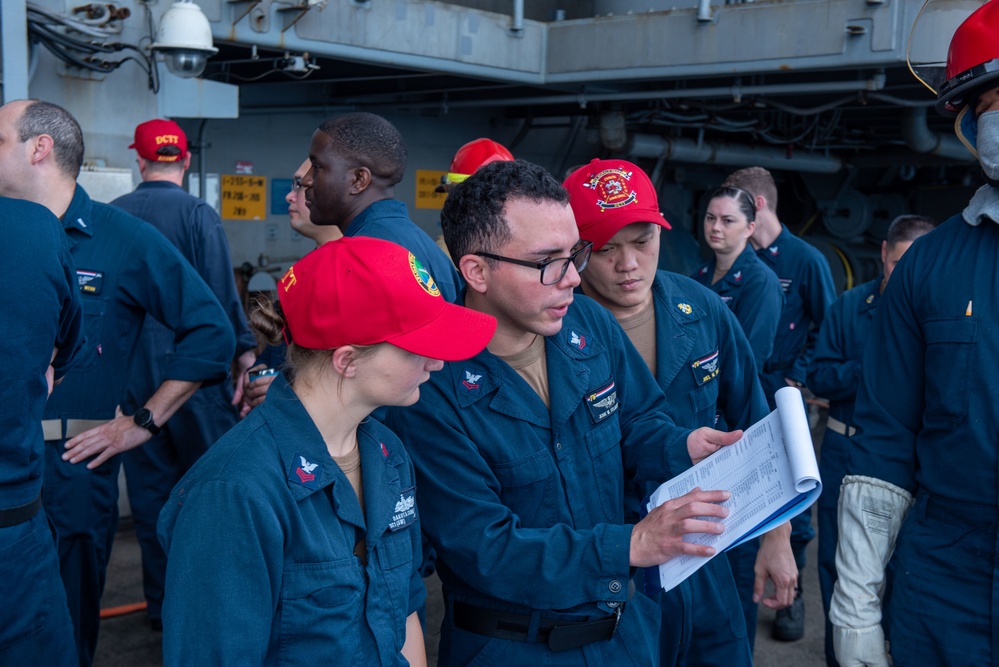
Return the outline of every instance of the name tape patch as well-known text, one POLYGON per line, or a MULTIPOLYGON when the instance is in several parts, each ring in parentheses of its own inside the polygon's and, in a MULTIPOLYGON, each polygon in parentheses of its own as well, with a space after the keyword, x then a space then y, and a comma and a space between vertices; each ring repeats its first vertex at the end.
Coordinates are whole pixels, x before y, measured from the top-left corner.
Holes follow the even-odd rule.
POLYGON ((102 292, 104 276, 103 272, 98 271, 78 269, 77 274, 78 283, 81 294, 98 295, 102 292))
POLYGON ((720 371, 719 358, 719 352, 717 349, 707 355, 691 363, 691 370, 698 386, 702 386, 718 377, 720 371))
POLYGON ((598 423, 610 417, 618 410, 619 406, 615 382, 612 379, 609 384, 598 390, 591 392, 586 395, 586 403, 592 420, 596 423, 598 423))
POLYGON ((399 496, 394 507, 392 518, 388 527, 392 532, 396 532, 412 524, 416 519, 415 486, 402 491, 399 496))

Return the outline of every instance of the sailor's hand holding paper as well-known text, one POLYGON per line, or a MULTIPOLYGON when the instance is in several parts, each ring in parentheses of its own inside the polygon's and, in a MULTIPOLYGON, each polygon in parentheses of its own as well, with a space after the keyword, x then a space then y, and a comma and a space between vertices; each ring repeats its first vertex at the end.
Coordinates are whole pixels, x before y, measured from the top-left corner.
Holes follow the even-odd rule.
POLYGON ((729 514, 728 509, 719 504, 731 498, 729 491, 706 491, 696 488, 689 492, 656 507, 634 527, 631 538, 630 555, 630 565, 634 567, 648 567, 658 565, 680 555, 711 556, 716 552, 712 547, 684 541, 684 536, 691 533, 721 534, 725 526, 718 521, 711 521, 707 517, 723 519, 729 514))
POLYGON ((687 530, 689 542, 705 549, 676 551, 677 556, 659 565, 659 584, 669 591, 700 568, 716 553, 777 529, 777 535, 766 537, 765 562, 757 563, 757 582, 761 587, 767 576, 775 581, 775 597, 767 599, 767 607, 780 608, 790 595, 795 575, 793 559, 788 559, 786 529, 782 525, 813 503, 822 491, 814 449, 800 392, 791 387, 779 389, 776 395, 777 409, 742 432, 725 433, 704 427, 691 433, 688 439, 688 450, 696 465, 665 482, 652 494, 646 507, 650 513, 659 506, 684 499, 695 486, 731 490, 731 498, 724 506, 730 511, 725 522, 727 530, 687 530), (730 443, 728 439, 740 437, 738 442, 730 443))
POLYGON ((696 464, 725 446, 735 444, 743 435, 743 430, 736 430, 729 433, 706 427, 701 427, 691 432, 687 439, 687 447, 692 463, 696 464))

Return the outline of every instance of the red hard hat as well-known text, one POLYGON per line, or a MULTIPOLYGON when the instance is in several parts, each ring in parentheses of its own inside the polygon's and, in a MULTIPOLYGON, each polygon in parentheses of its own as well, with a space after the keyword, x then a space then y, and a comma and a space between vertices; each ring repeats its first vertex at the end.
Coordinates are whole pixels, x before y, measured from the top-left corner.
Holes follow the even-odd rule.
POLYGON ((495 161, 515 161, 512 154, 505 146, 487 138, 480 138, 469 142, 460 147, 454 156, 448 173, 443 177, 441 185, 437 189, 438 193, 445 191, 445 184, 455 184, 463 181, 482 167, 495 161))
POLYGON ((485 138, 480 138, 464 144, 456 153, 451 163, 449 171, 456 174, 471 175, 481 167, 496 161, 513 161, 514 157, 507 148, 495 141, 485 138))
POLYGON ((946 69, 946 81, 941 87, 936 106, 938 111, 955 113, 968 103, 967 95, 991 81, 999 79, 999 1, 993 0, 986 3, 970 15, 956 30, 949 47, 946 69))

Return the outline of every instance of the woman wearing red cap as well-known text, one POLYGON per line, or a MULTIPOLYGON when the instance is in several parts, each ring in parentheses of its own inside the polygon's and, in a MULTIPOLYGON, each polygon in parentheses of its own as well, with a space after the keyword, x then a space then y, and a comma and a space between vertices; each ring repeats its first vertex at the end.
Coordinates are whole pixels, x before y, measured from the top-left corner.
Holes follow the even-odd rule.
POLYGON ((213 446, 178 484, 161 516, 158 533, 168 555, 163 642, 165 664, 309 665, 332 660, 345 665, 425 665, 422 627, 416 615, 426 596, 418 571, 421 546, 413 467, 398 437, 368 414, 380 406, 407 406, 418 401, 420 385, 447 360, 462 360, 482 351, 497 325, 492 317, 446 302, 427 270, 406 249, 382 240, 358 237, 327 243, 292 266, 279 283, 280 308, 264 307, 254 319, 254 328, 273 341, 283 336, 289 345, 285 373, 272 384, 267 401, 213 446))
POLYGON ((712 192, 705 215, 704 228, 705 240, 714 253, 714 258, 692 275, 694 279, 716 292, 734 313, 741 324, 752 349, 757 367, 761 368, 772 352, 783 302, 783 292, 776 274, 759 259, 749 242, 755 228, 756 209, 751 196, 741 188, 723 187, 712 192))

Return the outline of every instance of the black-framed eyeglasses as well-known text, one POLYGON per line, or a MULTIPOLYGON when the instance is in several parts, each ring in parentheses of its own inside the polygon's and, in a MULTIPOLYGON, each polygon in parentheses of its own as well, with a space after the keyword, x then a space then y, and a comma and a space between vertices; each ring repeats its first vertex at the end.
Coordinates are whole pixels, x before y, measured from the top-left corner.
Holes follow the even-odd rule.
POLYGON ((294 177, 292 180, 292 192, 299 192, 303 188, 302 181, 302 177, 294 177))
POLYGON ((515 259, 485 252, 476 252, 475 255, 539 270, 542 285, 554 285, 561 281, 566 274, 570 263, 574 265, 577 272, 583 272, 591 256, 593 243, 586 241, 568 257, 550 259, 543 262, 537 262, 515 259), (550 273, 545 271, 550 267, 554 267, 550 273))

